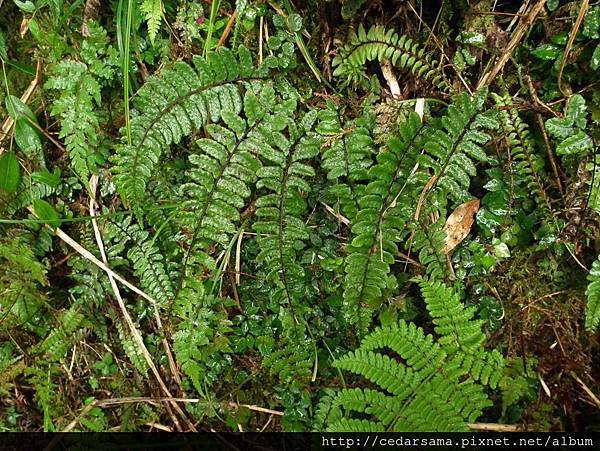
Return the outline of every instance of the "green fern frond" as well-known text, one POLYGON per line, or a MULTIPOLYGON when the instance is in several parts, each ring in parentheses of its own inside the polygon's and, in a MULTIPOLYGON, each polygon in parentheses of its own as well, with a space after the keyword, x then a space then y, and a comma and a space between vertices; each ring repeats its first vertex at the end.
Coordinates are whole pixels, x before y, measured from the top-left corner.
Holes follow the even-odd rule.
POLYGON ((123 144, 119 146, 114 162, 115 182, 123 198, 137 210, 139 216, 147 196, 147 185, 164 150, 168 149, 171 144, 176 144, 209 121, 217 123, 224 113, 240 114, 243 104, 243 100, 239 85, 266 78, 268 70, 265 66, 255 70, 250 53, 245 47, 240 47, 237 56, 230 50, 223 48, 206 60, 198 56, 194 57, 194 68, 183 62, 176 63, 171 69, 163 70, 160 75, 150 77, 138 93, 135 102, 136 112, 132 116, 131 124, 133 145, 123 144))
POLYGON ((338 203, 343 214, 352 221, 358 210, 357 200, 358 192, 362 186, 356 183, 368 179, 368 170, 372 164, 372 155, 377 154, 371 134, 373 126, 371 117, 366 114, 354 120, 344 122, 341 112, 336 106, 329 102, 326 109, 320 110, 318 114, 319 119, 316 130, 323 138, 321 167, 327 172, 327 179, 338 182, 329 187, 328 196, 338 203))
POLYGON ((587 330, 591 332, 595 331, 600 323, 600 255, 593 263, 588 278, 589 283, 586 292, 587 303, 586 310, 585 326, 587 330))
POLYGON ((515 183, 521 185, 529 192, 534 194, 536 201, 544 216, 553 222, 551 205, 539 173, 544 169, 544 161, 536 154, 527 123, 522 120, 517 110, 513 108, 506 108, 514 103, 510 96, 493 94, 494 101, 500 109, 499 117, 506 141, 509 147, 513 163, 511 168, 515 175, 515 183))
POLYGON ((163 5, 162 0, 142 0, 140 6, 140 10, 144 15, 148 28, 148 35, 153 44, 158 33, 159 29, 163 16, 163 5))
POLYGON ((435 339, 416 326, 403 321, 379 327, 362 339, 360 347, 333 362, 334 367, 347 370, 365 378, 385 392, 368 389, 345 389, 335 393, 328 391, 318 406, 316 416, 319 425, 328 425, 327 431, 346 431, 348 427, 364 427, 370 430, 413 432, 435 431, 443 432, 468 430, 467 423, 477 421, 484 409, 492 405, 485 391, 485 385, 495 388, 503 375, 505 363, 498 351, 485 351, 484 346, 485 338, 481 330, 481 321, 473 320, 474 309, 464 307, 455 291, 438 282, 433 282, 420 278, 418 282, 439 338, 435 339))
POLYGON ((264 137, 263 142, 269 144, 255 149, 267 163, 256 173, 258 177, 257 188, 263 188, 268 192, 256 200, 256 212, 257 220, 253 226, 258 235, 257 241, 261 249, 256 261, 264 264, 267 271, 267 279, 275 282, 276 287, 272 296, 282 304, 290 306, 303 295, 305 274, 304 268, 296 261, 296 252, 304 247, 303 242, 308 239, 308 229, 301 216, 307 206, 303 194, 312 191, 306 179, 314 176, 314 169, 304 161, 319 154, 320 146, 319 137, 312 131, 317 114, 312 110, 297 122, 287 119, 271 126, 258 128, 264 137))
POLYGON ((433 59, 422 47, 411 39, 403 35, 399 35, 391 29, 387 30, 382 26, 372 26, 367 33, 361 23, 357 32, 351 32, 345 46, 340 48, 332 64, 335 69, 333 75, 346 77, 352 81, 358 81, 363 75, 362 69, 367 61, 389 59, 392 64, 400 69, 408 71, 417 77, 423 78, 443 90, 448 90, 450 86, 438 62, 433 59))
POLYGON ((501 355, 496 351, 488 352, 484 350, 485 336, 482 331, 483 320, 473 320, 475 312, 474 307, 465 308, 461 302, 457 292, 440 282, 421 278, 419 282, 424 300, 435 327, 436 333, 440 335, 439 343, 448 355, 452 356, 448 367, 466 373, 483 384, 495 388, 501 376, 500 370, 504 365, 504 361, 501 355))
POLYGON ((69 349, 73 340, 75 332, 79 329, 84 320, 84 316, 80 311, 80 305, 74 304, 70 309, 62 313, 58 320, 58 325, 38 346, 38 352, 47 354, 47 358, 51 361, 58 361, 64 356, 69 349))
POLYGON ((430 168, 436 178, 431 189, 435 192, 438 187, 453 200, 461 203, 473 197, 468 192, 472 176, 476 176, 476 168, 473 161, 491 162, 483 147, 491 138, 485 131, 497 129, 499 125, 492 112, 481 113, 487 96, 487 90, 483 89, 471 96, 465 93, 459 94, 448 108, 446 113, 441 119, 439 123, 430 127, 424 148, 426 152, 416 157, 417 161, 422 168, 430 168))
POLYGON ((149 369, 148 364, 143 355, 143 354, 128 328, 124 324, 117 320, 116 325, 118 332, 120 342, 124 352, 134 367, 142 376, 146 377, 149 369))
POLYGON ((167 305, 174 297, 173 275, 168 273, 165 260, 148 232, 144 230, 136 223, 132 223, 132 218, 128 217, 120 223, 116 222, 108 222, 108 229, 116 241, 115 245, 116 249, 112 249, 110 253, 117 253, 119 249, 123 250, 127 249, 127 257, 132 263, 135 275, 139 278, 142 288, 147 291, 156 300, 163 305, 167 305))
POLYGON ((389 151, 378 154, 377 163, 369 171, 370 182, 358 198, 358 212, 351 226, 353 239, 348 248, 349 255, 346 259, 343 314, 350 323, 358 323, 363 315, 362 309, 372 310, 381 303, 382 294, 388 285, 388 276, 398 250, 397 243, 400 239, 400 233, 412 212, 411 206, 413 202, 405 185, 415 164, 415 149, 422 138, 423 125, 418 115, 413 113, 400 127, 399 138, 389 142, 389 151))

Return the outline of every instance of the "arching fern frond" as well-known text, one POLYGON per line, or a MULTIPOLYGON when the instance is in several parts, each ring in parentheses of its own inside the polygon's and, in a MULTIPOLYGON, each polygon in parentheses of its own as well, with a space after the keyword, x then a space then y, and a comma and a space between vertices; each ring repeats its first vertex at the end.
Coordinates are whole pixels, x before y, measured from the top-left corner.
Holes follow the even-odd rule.
POLYGON ((504 370, 504 361, 497 351, 488 352, 484 348, 484 337, 481 331, 481 321, 472 320, 473 310, 464 307, 455 292, 441 283, 420 279, 422 293, 439 335, 437 340, 416 326, 403 321, 378 327, 363 339, 359 348, 335 360, 333 365, 364 377, 384 391, 357 388, 345 389, 335 393, 329 391, 319 404, 316 415, 318 428, 327 425, 327 431, 345 431, 347 427, 364 427, 369 430, 405 432, 442 431, 468 431, 467 423, 475 421, 491 403, 484 390, 485 386, 495 387, 504 370))
POLYGON ((489 352, 484 350, 485 336, 482 331, 483 320, 473 320, 475 312, 474 307, 465 308, 461 302, 458 293, 440 282, 421 278, 419 282, 424 300, 435 325, 435 332, 440 335, 439 343, 447 354, 452 357, 448 368, 456 367, 463 373, 468 373, 475 380, 495 388, 501 376, 501 370, 504 365, 504 361, 500 353, 496 351, 489 352))
POLYGON ((456 96, 444 115, 439 122, 435 121, 429 129, 428 134, 424 148, 426 152, 416 158, 422 168, 429 168, 434 171, 431 191, 443 190, 443 198, 446 194, 456 202, 463 202, 473 197, 468 192, 472 176, 476 176, 476 168, 473 161, 491 162, 483 147, 491 138, 485 131, 497 129, 499 125, 492 111, 482 112, 488 91, 484 89, 470 96, 466 93, 462 93, 456 96))
POLYGON ((238 114, 242 108, 242 97, 239 84, 265 78, 268 72, 266 65, 255 70, 250 53, 245 47, 240 47, 238 55, 227 49, 221 49, 207 61, 199 56, 194 57, 194 68, 183 62, 176 63, 172 68, 162 71, 159 75, 150 77, 138 93, 135 100, 135 112, 132 116, 131 126, 133 142, 131 146, 123 144, 118 147, 114 162, 115 182, 122 196, 140 213, 146 197, 146 186, 164 150, 168 148, 201 127, 209 121, 216 122, 222 117, 223 112, 238 114))
POLYGON ((544 167, 544 161, 536 154, 527 123, 522 120, 517 110, 513 108, 508 108, 513 102, 510 96, 492 94, 497 106, 501 108, 499 115, 500 121, 511 156, 515 183, 523 186, 528 192, 533 194, 544 218, 553 224, 552 208, 543 183, 539 176, 544 167))
POLYGON ((165 259, 148 232, 142 229, 138 224, 133 222, 130 216, 119 223, 115 221, 107 223, 107 228, 114 240, 114 248, 109 251, 116 254, 120 250, 127 249, 127 257, 132 263, 135 275, 139 278, 141 286, 156 300, 163 305, 167 305, 174 297, 173 275, 167 271, 165 259))
POLYGON ((393 65, 403 70, 409 71, 415 76, 428 81, 443 90, 448 90, 450 86, 438 62, 433 59, 422 47, 411 39, 403 35, 399 35, 391 29, 387 30, 382 26, 372 26, 367 33, 361 23, 357 32, 351 32, 345 46, 339 49, 337 54, 333 61, 334 76, 346 77, 352 81, 357 81, 363 76, 362 69, 367 61, 389 59, 393 65))

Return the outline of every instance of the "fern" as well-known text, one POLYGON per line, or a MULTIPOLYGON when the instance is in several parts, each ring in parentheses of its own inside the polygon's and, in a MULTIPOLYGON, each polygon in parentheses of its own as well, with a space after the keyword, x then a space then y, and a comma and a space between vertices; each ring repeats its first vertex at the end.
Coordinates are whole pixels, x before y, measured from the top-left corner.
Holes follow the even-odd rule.
POLYGON ((586 329, 591 332, 595 331, 600 323, 600 256, 593 263, 588 278, 589 283, 586 292, 587 302, 585 324, 586 329))
POLYGON ((390 151, 378 154, 377 163, 369 171, 370 181, 358 199, 359 210, 351 227, 353 239, 348 248, 349 255, 346 260, 346 275, 344 285, 344 314, 349 323, 355 323, 365 316, 360 310, 365 307, 371 310, 379 306, 382 300, 382 292, 392 283, 388 279, 391 265, 395 260, 398 249, 396 244, 400 239, 400 233, 411 213, 411 200, 404 188, 415 162, 415 155, 416 142, 422 139, 424 126, 416 114, 412 114, 400 128, 400 137, 389 143, 390 151))
POLYGON ((162 0, 142 0, 140 4, 140 10, 144 15, 148 28, 148 35, 152 43, 154 42, 159 30, 160 24, 163 18, 163 5, 162 0))
POLYGON ((515 182, 522 185, 529 192, 533 193, 536 199, 538 205, 542 211, 543 215, 553 223, 552 210, 544 185, 539 175, 545 163, 536 155, 527 124, 521 118, 516 109, 506 109, 512 104, 512 100, 508 95, 502 96, 493 94, 496 105, 501 108, 500 113, 500 119, 505 138, 509 147, 513 163, 511 169, 515 175, 515 182))
POLYGON ((352 31, 345 46, 339 49, 337 54, 333 61, 334 76, 343 76, 352 81, 357 81, 363 76, 362 69, 367 61, 389 59, 391 63, 401 69, 409 71, 415 76, 429 81, 436 86, 443 90, 449 90, 449 85, 439 63, 431 58, 429 54, 411 39, 403 35, 398 35, 392 30, 387 30, 382 26, 373 26, 367 33, 361 23, 357 33, 352 31))
POLYGON ((187 285, 183 289, 175 304, 174 313, 180 319, 173 337, 173 346, 177 359, 186 375, 191 381, 194 388, 201 394, 205 391, 204 385, 209 386, 216 382, 223 370, 231 364, 229 340, 227 336, 231 330, 231 324, 224 309, 218 307, 224 307, 234 305, 231 301, 212 297, 205 294, 202 286, 198 281, 189 280, 187 285))
POLYGON ((75 336, 75 332, 80 328, 84 320, 84 316, 80 311, 80 307, 76 302, 70 309, 61 314, 58 320, 58 325, 37 347, 38 352, 45 353, 48 361, 58 361, 63 357, 68 350, 75 336))
POLYGON ((399 243, 407 232, 413 230, 412 243, 422 257, 425 265, 436 264, 428 269, 429 273, 439 275, 445 271, 438 249, 443 237, 440 223, 434 227, 416 225, 414 220, 432 213, 442 217, 448 198, 458 203, 472 198, 469 192, 471 177, 477 173, 474 161, 491 162, 483 147, 491 137, 485 131, 496 128, 498 124, 492 113, 482 112, 487 93, 484 89, 472 96, 460 93, 448 108, 445 116, 438 120, 433 119, 427 124, 423 124, 415 113, 410 114, 407 120, 399 126, 399 137, 390 139, 388 145, 389 151, 378 154, 376 164, 369 171, 369 182, 358 200, 358 212, 352 224, 353 239, 348 248, 349 254, 346 261, 346 275, 344 291, 344 312, 347 319, 353 324, 368 315, 368 311, 362 311, 363 307, 372 310, 380 306, 383 301, 383 293, 393 287, 395 283, 389 276, 390 265, 394 263, 399 243))
POLYGON ((51 115, 59 118, 61 126, 59 137, 64 139, 66 148, 71 160, 71 166, 79 178, 86 184, 90 174, 95 173, 98 165, 99 158, 96 152, 100 144, 99 133, 100 124, 96 109, 101 103, 101 91, 102 85, 113 76, 117 62, 115 49, 109 46, 105 30, 91 21, 86 24, 90 35, 83 43, 80 54, 82 61, 64 60, 57 64, 50 79, 45 83, 45 88, 60 91, 60 96, 54 103, 51 110, 51 115))
POLYGON ((211 124, 206 127, 209 137, 195 141, 199 152, 189 155, 189 161, 192 166, 186 173, 188 182, 181 186, 182 208, 181 225, 193 232, 188 254, 197 248, 206 250, 207 245, 213 242, 228 245, 231 236, 237 229, 235 224, 240 218, 240 211, 245 205, 262 164, 259 158, 259 150, 269 148, 273 143, 270 137, 272 130, 277 128, 283 117, 289 116, 295 109, 295 101, 291 99, 283 100, 277 105, 275 89, 271 86, 257 86, 249 85, 243 100, 245 117, 226 111, 222 112, 222 119, 226 126, 211 124))
POLYGON ((417 161, 422 168, 429 168, 433 170, 433 183, 428 192, 435 191, 438 186, 441 190, 437 197, 438 201, 447 196, 455 202, 463 202, 473 197, 468 193, 471 177, 476 176, 476 169, 473 161, 492 162, 491 158, 487 156, 483 147, 490 139, 489 134, 485 131, 497 129, 499 125, 493 111, 482 112, 487 95, 487 90, 483 89, 471 96, 465 93, 459 94, 449 106, 445 115, 441 119, 439 124, 433 124, 428 131, 427 141, 423 147, 426 152, 416 157, 417 161))
POLYGON ((473 379, 491 387, 495 388, 499 382, 504 361, 500 353, 496 351, 489 352, 484 350, 485 336, 482 331, 483 320, 472 320, 475 313, 475 307, 465 308, 461 303, 457 293, 440 282, 421 279, 419 284, 430 315, 436 327, 434 331, 441 336, 439 342, 447 354, 453 357, 446 369, 455 367, 463 373, 468 373, 473 379))
POLYGON ((46 301, 45 288, 48 284, 45 265, 38 261, 32 250, 32 244, 28 234, 17 230, 8 231, 0 240, 0 309, 2 313, 2 320, 0 324, 3 330, 8 330, 18 324, 34 328, 34 324, 29 324, 30 320, 35 318, 46 301))
POLYGON ((267 193, 256 200, 256 215, 258 219, 253 226, 255 231, 260 235, 256 238, 261 249, 256 261, 264 264, 267 271, 267 278, 276 284, 272 297, 280 303, 294 308, 294 303, 303 296, 305 275, 304 269, 296 262, 296 252, 304 247, 303 241, 308 239, 308 229, 300 217, 307 206, 302 194, 310 191, 310 185, 305 179, 314 175, 314 169, 303 161, 316 156, 319 152, 319 139, 312 130, 316 117, 316 112, 309 112, 296 123, 291 120, 282 121, 274 127, 262 129, 264 141, 270 145, 260 147, 256 150, 268 163, 257 172, 258 177, 257 188, 264 188, 267 193))
POLYGON ((423 295, 439 336, 437 340, 413 324, 402 321, 379 327, 365 337, 358 349, 334 361, 334 366, 364 377, 384 391, 357 388, 345 389, 335 394, 330 392, 321 400, 316 417, 319 424, 327 424, 327 431, 400 431, 404 432, 443 431, 467 431, 467 422, 476 421, 484 408, 492 405, 484 390, 484 386, 496 387, 505 364, 499 353, 484 351, 483 344, 482 322, 472 320, 473 310, 463 308, 455 291, 440 283, 419 279, 423 295), (398 356, 400 360, 377 351, 387 348, 398 356), (364 417, 355 418, 356 413, 364 417))
POLYGON ((329 101, 327 108, 318 112, 319 121, 316 130, 323 138, 321 166, 326 172, 329 180, 338 182, 329 187, 328 197, 338 201, 342 213, 352 221, 357 212, 358 208, 356 200, 361 185, 357 185, 358 182, 368 179, 368 170, 372 163, 372 155, 377 152, 371 135, 373 124, 372 118, 367 113, 353 121, 344 121, 342 111, 329 101))
POLYGON ((238 114, 241 110, 243 103, 239 84, 266 78, 268 73, 266 65, 258 69, 253 68, 250 52, 244 47, 240 47, 237 57, 229 49, 222 49, 207 61, 200 57, 194 57, 195 69, 183 62, 176 63, 172 68, 162 71, 160 75, 149 78, 137 95, 135 104, 137 112, 132 117, 131 125, 133 145, 123 144, 119 146, 114 162, 115 182, 122 196, 135 208, 139 216, 147 197, 146 193, 147 185, 164 150, 172 144, 176 144, 209 121, 216 122, 221 118, 223 112, 238 114))
MULTIPOLYGON (((148 232, 144 230, 137 224, 132 222, 132 218, 128 217, 121 223, 109 221, 108 226, 110 233, 116 241, 115 246, 121 249, 127 249, 127 257, 131 262, 136 276, 140 279, 142 288, 163 306, 168 304, 175 296, 175 291, 172 280, 172 275, 168 273, 165 264, 165 260, 148 232)), ((114 248, 111 253, 115 252, 114 248)))
POLYGON ((116 323, 119 339, 121 345, 125 354, 136 370, 143 376, 147 376, 149 367, 136 341, 133 337, 129 328, 118 319, 116 323))

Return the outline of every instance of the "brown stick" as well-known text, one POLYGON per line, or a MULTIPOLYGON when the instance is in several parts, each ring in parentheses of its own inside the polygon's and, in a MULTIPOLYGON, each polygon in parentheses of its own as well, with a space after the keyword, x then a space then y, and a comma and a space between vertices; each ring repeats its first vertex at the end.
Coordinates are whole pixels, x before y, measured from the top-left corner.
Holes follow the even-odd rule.
POLYGON ((477 86, 477 90, 492 83, 496 77, 502 70, 512 55, 514 51, 523 38, 525 34, 529 29, 545 6, 546 0, 538 0, 538 2, 532 6, 527 14, 518 26, 503 53, 499 59, 490 71, 485 73, 481 78, 477 86))
POLYGON ((524 430, 520 425, 510 425, 491 423, 471 423, 467 425, 469 429, 479 431, 486 432, 519 432, 524 430))
POLYGON ((237 16, 237 10, 233 12, 233 13, 230 17, 222 34, 220 38, 216 47, 216 49, 218 49, 222 46, 229 35, 231 31, 234 22, 237 16))
MULTIPOLYGON (((156 366, 153 361, 151 356, 144 343, 143 338, 133 322, 131 317, 128 312, 114 277, 109 274, 108 277, 114 294, 126 323, 139 349, 156 379, 160 387, 167 397, 172 397, 156 366)), ((93 217, 92 222, 95 238, 104 264, 108 266, 108 260, 106 255, 102 238, 95 216, 95 208, 96 204, 94 194, 96 190, 98 179, 98 175, 93 175, 90 180, 90 215, 93 217)), ((188 427, 195 428, 179 406, 173 401, 173 407, 182 418, 188 423, 188 427)), ((169 407, 167 407, 168 410, 177 430, 182 430, 178 420, 169 407)), ((159 307, 154 303, 155 309, 159 307)))
MULTIPOLYGON (((38 59, 37 64, 35 77, 20 98, 23 103, 27 103, 30 99, 37 89, 41 81, 41 59, 38 59)), ((9 116, 4 121, 0 130, 0 144, 8 137, 11 130, 14 124, 14 119, 9 116)), ((0 146, 0 156, 3 152, 3 150, 0 146)))
POLYGON ((564 90, 562 85, 562 81, 563 71, 574 41, 578 31, 589 8, 589 0, 582 0, 580 9, 575 23, 570 33, 568 42, 567 42, 559 70, 558 77, 558 86, 562 94, 567 98, 571 93, 564 90))

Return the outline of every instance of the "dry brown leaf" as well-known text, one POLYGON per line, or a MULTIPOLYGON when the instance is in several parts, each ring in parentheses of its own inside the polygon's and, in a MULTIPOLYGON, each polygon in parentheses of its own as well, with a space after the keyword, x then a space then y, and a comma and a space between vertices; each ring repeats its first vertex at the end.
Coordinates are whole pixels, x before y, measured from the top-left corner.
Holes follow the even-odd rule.
POLYGON ((469 233, 475 219, 475 215, 478 211, 480 206, 480 199, 473 199, 475 200, 468 201, 458 206, 449 216, 443 229, 446 233, 444 253, 448 254, 462 242, 469 233))

